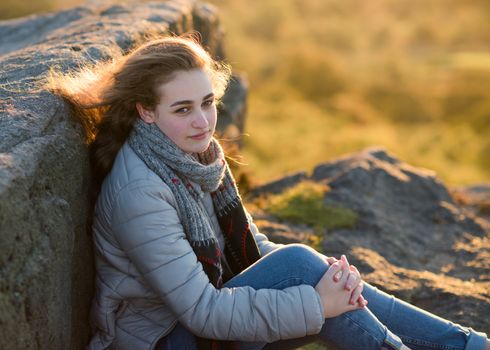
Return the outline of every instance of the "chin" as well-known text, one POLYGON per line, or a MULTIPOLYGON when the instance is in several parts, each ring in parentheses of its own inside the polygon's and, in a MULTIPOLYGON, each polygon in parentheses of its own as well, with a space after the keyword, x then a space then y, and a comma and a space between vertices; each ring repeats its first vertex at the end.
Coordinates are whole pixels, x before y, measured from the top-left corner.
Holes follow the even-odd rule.
POLYGON ((206 143, 208 144, 206 146, 199 149, 196 153, 201 153, 206 151, 209 147, 210 143, 206 143))
POLYGON ((200 145, 195 145, 191 146, 184 150, 187 153, 201 153, 205 151, 209 148, 210 142, 210 140, 204 144, 200 145))

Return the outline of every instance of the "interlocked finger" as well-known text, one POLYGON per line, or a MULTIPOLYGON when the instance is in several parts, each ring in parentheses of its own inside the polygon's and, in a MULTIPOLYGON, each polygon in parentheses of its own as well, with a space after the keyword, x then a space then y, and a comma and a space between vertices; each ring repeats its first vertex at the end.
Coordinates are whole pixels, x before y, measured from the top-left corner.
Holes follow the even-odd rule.
POLYGON ((334 279, 336 282, 340 280, 342 277, 343 271, 341 270, 339 271, 334 275, 334 279))
POLYGON ((365 301, 361 294, 363 290, 363 282, 361 281, 353 291, 351 295, 350 302, 350 304, 354 305, 357 302, 361 308, 362 307, 365 306, 365 301))
POLYGON ((346 282, 345 287, 346 290, 352 290, 356 288, 362 280, 359 272, 355 266, 351 265, 349 269, 349 275, 346 282))

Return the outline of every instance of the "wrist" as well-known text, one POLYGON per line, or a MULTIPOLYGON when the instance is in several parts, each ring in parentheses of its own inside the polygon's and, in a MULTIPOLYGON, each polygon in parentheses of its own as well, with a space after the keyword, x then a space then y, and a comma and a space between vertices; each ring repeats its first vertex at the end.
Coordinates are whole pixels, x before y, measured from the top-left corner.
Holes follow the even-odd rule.
POLYGON ((324 294, 322 294, 320 290, 315 287, 318 303, 321 313, 325 319, 326 317, 326 313, 327 307, 326 298, 324 294))

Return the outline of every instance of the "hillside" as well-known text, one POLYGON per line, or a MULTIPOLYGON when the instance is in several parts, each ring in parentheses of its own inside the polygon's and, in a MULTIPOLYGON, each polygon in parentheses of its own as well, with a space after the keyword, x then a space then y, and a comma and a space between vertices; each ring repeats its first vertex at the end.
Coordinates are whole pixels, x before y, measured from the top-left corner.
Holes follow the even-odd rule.
POLYGON ((318 162, 372 145, 382 145, 412 164, 433 169, 449 184, 461 184, 488 181, 490 177, 490 34, 490 4, 486 1, 412 1, 304 0, 264 1, 210 0, 219 7, 227 34, 226 46, 229 59, 235 68, 248 73, 251 87, 245 143, 245 161, 258 182, 269 180, 291 170, 311 169, 318 162))
MULTIPOLYGON (((2 73, 0 81, 0 147, 3 153, 0 162, 0 300, 0 327, 3 332, 0 348, 84 348, 89 335, 88 312, 93 289, 93 260, 90 237, 86 235, 89 212, 87 187, 90 181, 87 153, 79 125, 72 120, 66 104, 45 90, 31 92, 31 87, 44 79, 51 68, 66 70, 76 68, 80 63, 110 58, 116 48, 124 51, 148 32, 178 32, 189 28, 202 31, 213 53, 221 55, 223 44, 236 71, 247 72, 250 86, 243 162, 251 165, 241 167, 254 193, 281 192, 284 184, 306 179, 326 188, 319 201, 327 205, 341 205, 342 226, 325 226, 292 222, 269 212, 269 198, 249 202, 258 226, 275 240, 287 242, 305 242, 331 255, 347 253, 369 282, 438 314, 489 332, 490 204, 488 185, 447 189, 455 185, 490 181, 490 60, 488 50, 490 6, 486 1, 381 1, 376 2, 293 0, 276 1, 214 0, 228 34, 224 42, 218 17, 211 7, 189 1, 128 5, 100 4, 94 0, 91 5, 54 13, 4 21, 0 24, 0 55, 2 73), (290 171, 307 171, 262 187, 255 186, 290 171), (365 150, 365 145, 382 144, 387 150, 365 150)), ((237 97, 225 97, 220 123, 238 113, 239 125, 233 130, 242 130, 245 89, 238 78, 234 87, 237 97)), ((15 17, 21 3, 8 0, 0 4, 0 13, 15 17)), ((25 11, 60 8, 60 2, 41 0, 25 11)), ((79 1, 63 2, 64 7, 79 1)))
MULTIPOLYGON (((243 162, 250 165, 247 170, 257 184, 291 171, 309 169, 319 162, 373 145, 382 145, 412 164, 435 170, 450 186, 489 181, 490 174, 490 2, 483 0, 457 1, 435 0, 430 2, 419 0, 414 1, 308 0, 209 0, 219 8, 227 36, 226 45, 227 56, 236 71, 247 72, 250 82, 249 110, 246 132, 243 136, 245 146, 243 162)), ((82 3, 78 0, 63 1, 39 0, 26 6, 19 2, 8 0, 0 4, 0 12, 5 17, 19 16, 30 12, 56 9, 82 3)))

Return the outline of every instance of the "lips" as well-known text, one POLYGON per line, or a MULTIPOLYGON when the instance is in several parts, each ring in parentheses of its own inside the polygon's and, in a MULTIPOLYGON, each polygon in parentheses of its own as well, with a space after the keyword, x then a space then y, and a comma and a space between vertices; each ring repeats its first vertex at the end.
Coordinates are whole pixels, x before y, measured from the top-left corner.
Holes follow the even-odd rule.
POLYGON ((192 139, 197 140, 201 140, 206 138, 208 134, 208 131, 205 132, 191 136, 189 137, 192 139))

